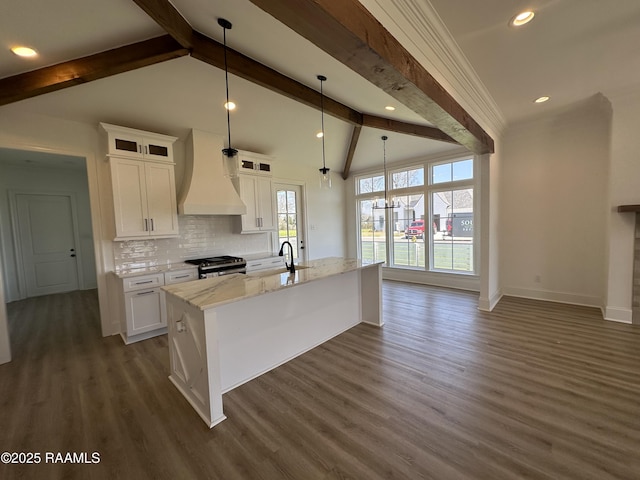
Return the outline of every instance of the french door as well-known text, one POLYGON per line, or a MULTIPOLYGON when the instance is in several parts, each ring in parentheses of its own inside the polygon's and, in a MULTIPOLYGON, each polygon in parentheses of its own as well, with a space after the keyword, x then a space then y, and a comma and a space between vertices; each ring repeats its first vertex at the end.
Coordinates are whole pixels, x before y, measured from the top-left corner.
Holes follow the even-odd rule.
POLYGON ((303 193, 303 187, 300 185, 292 184, 274 183, 274 188, 276 197, 278 248, 286 241, 289 241, 293 247, 293 254, 294 260, 303 262, 307 260, 307 251, 305 243, 305 223, 303 193))

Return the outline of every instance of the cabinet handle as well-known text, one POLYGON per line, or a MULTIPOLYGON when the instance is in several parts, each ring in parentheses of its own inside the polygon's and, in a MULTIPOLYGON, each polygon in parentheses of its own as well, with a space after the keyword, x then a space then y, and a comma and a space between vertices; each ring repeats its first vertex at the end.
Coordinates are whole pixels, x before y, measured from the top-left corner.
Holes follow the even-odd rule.
POLYGON ((135 282, 135 286, 136 285, 148 284, 153 282, 153 280, 149 280, 145 281, 141 281, 135 282))
POLYGON ((145 295, 155 293, 155 290, 150 290, 152 291, 148 291, 136 293, 137 296, 145 295))
POLYGON ((142 145, 138 145, 138 151, 141 155, 143 153, 142 149, 142 145))
POLYGON ((144 149, 144 154, 147 155, 148 153, 148 148, 145 144, 144 149))
POLYGON ((145 218, 144 221, 144 231, 148 231, 148 219, 145 218))
POLYGON ((261 263, 255 263, 250 265, 252 267, 262 266, 261 265, 263 264, 261 263))
POLYGON ((154 231, 155 230, 154 225, 154 221, 152 217, 150 220, 151 227, 151 231, 154 231))
POLYGON ((175 276, 174 279, 186 278, 190 276, 189 274, 184 274, 186 275, 175 276))

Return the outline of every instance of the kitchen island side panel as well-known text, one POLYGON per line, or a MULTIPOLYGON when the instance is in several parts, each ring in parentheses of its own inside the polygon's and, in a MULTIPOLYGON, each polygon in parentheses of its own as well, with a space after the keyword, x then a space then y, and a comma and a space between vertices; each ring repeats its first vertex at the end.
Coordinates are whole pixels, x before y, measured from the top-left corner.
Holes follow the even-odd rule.
POLYGON ((226 392, 286 362, 336 336, 361 322, 359 270, 296 286, 266 295, 248 299, 216 308, 221 379, 222 392, 226 392))
MULTIPOLYGON (((205 422, 211 427, 225 419, 222 406, 222 394, 220 386, 220 372, 217 352, 215 347, 216 341, 215 337, 216 333, 215 318, 210 318, 210 325, 205 329, 205 312, 163 292, 167 308, 169 336, 170 380, 187 400, 205 422)), ((214 316, 215 312, 209 314, 214 316)))

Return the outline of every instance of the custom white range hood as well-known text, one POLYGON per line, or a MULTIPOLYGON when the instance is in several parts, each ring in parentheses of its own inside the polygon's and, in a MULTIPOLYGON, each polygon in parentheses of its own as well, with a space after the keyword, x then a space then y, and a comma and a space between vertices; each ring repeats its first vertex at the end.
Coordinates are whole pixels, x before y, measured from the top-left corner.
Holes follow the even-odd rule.
POLYGON ((225 170, 224 165, 225 159, 222 154, 223 142, 222 137, 209 132, 193 129, 188 137, 186 145, 186 159, 184 177, 181 193, 178 202, 178 213, 184 215, 239 215, 248 213, 246 207, 240 198, 225 170))

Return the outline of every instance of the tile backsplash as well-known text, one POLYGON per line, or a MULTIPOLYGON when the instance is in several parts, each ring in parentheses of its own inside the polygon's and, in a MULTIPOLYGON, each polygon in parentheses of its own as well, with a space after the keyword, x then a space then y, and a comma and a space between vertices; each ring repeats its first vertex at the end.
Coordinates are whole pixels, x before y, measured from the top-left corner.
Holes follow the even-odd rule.
POLYGON ((180 234, 177 238, 123 241, 119 242, 113 242, 115 269, 122 269, 148 267, 184 261, 188 259, 226 254, 239 256, 255 253, 271 252, 271 234, 265 233, 243 235, 236 233, 238 217, 229 216, 182 215, 178 217, 180 234))

